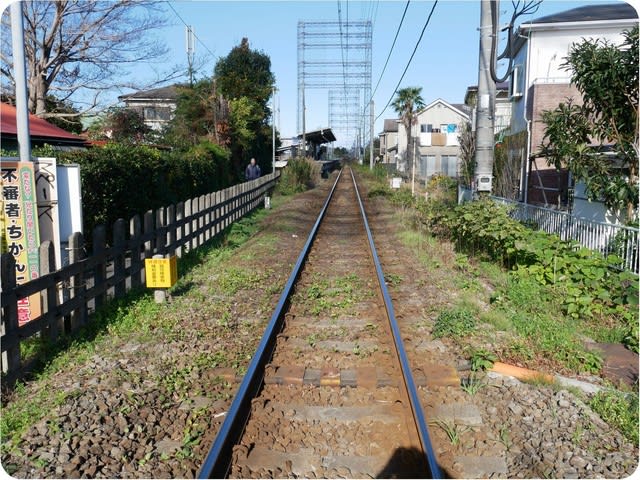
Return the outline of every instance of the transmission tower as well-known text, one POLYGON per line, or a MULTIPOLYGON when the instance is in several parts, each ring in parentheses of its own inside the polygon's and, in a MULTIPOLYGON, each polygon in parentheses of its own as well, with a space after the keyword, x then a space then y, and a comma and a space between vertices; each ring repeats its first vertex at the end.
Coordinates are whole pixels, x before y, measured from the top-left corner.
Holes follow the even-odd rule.
POLYGON ((368 124, 369 101, 371 96, 371 73, 372 27, 371 21, 298 21, 298 104, 297 127, 299 133, 304 131, 305 89, 322 89, 328 92, 329 126, 334 132, 340 144, 350 147, 365 145, 369 140, 368 129, 362 127, 368 124))

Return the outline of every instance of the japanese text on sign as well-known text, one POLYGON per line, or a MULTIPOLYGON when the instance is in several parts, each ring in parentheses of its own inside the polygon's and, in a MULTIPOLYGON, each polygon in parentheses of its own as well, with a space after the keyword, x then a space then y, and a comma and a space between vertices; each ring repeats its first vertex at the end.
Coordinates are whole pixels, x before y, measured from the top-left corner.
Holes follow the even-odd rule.
MULTIPOLYGON (((16 264, 16 284, 22 284, 39 277, 39 237, 35 191, 35 178, 33 164, 29 162, 3 161, 0 171, 0 230, 2 234, 2 252, 8 252, 14 257, 16 264)), ((24 324, 40 315, 40 297, 38 293, 18 301, 18 316, 19 326, 24 324)))

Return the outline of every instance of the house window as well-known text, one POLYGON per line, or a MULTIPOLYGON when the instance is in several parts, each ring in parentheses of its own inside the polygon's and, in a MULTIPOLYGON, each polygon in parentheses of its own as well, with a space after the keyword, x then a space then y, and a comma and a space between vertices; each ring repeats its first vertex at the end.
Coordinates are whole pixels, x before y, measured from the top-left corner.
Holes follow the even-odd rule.
POLYGON ((170 121, 172 112, 170 108, 166 107, 144 107, 144 119, 147 120, 170 121))
POLYGON ((515 65, 512 72, 510 77, 509 88, 509 99, 517 99, 523 96, 523 86, 524 82, 523 67, 522 65, 515 65))
POLYGON ((420 176, 424 178, 432 176, 436 173, 436 155, 420 155, 419 172, 420 176))
POLYGON ((457 168, 458 160, 457 156, 453 155, 441 155, 441 173, 452 178, 457 178, 457 168))
POLYGON ((431 133, 432 129, 432 124, 421 124, 420 127, 420 132, 423 133, 431 133))

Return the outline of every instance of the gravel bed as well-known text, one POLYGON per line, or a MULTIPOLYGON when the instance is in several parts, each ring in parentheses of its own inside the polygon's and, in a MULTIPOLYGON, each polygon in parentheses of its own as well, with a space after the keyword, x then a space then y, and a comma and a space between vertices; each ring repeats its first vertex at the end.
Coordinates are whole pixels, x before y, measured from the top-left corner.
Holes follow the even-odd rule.
POLYGON ((490 386, 482 389, 475 395, 474 402, 482 412, 484 421, 495 434, 499 436, 500 431, 507 432, 508 437, 506 455, 510 478, 522 478, 549 477, 556 478, 623 478, 631 475, 638 467, 638 450, 616 430, 607 424, 585 404, 571 393, 565 390, 556 391, 549 387, 540 387, 522 383, 510 377, 495 377, 490 379, 490 386))

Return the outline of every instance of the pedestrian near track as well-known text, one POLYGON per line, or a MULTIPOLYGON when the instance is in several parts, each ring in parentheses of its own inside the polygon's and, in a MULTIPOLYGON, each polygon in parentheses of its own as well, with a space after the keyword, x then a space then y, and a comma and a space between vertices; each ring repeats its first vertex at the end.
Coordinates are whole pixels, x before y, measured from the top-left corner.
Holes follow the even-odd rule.
POLYGON ((255 158, 251 158, 250 163, 246 168, 245 173, 246 180, 253 180, 259 178, 261 175, 261 171, 260 167, 256 164, 256 162, 255 158))

